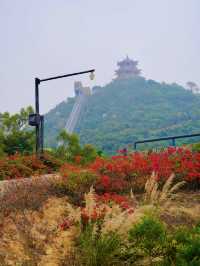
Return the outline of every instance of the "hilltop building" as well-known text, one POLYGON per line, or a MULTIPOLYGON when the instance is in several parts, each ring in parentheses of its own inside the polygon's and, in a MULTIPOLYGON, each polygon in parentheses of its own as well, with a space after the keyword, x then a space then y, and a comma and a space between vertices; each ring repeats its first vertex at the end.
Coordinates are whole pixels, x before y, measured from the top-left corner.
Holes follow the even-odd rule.
POLYGON ((74 88, 75 96, 79 96, 79 95, 83 94, 88 96, 91 95, 91 91, 89 87, 83 87, 82 83, 80 81, 76 81, 74 84, 74 88))
POLYGON ((117 63, 118 67, 119 68, 115 71, 117 78, 115 79, 123 79, 134 78, 140 76, 141 72, 141 70, 137 68, 138 62, 138 61, 131 60, 128 56, 123 60, 117 63))

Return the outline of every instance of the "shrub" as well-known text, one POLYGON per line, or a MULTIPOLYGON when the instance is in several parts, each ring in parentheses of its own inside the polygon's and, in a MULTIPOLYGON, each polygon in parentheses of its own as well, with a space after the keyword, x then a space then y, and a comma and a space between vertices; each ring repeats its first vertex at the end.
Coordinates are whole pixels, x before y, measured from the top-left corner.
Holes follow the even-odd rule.
POLYGON ((200 262, 200 236, 199 232, 197 228, 192 229, 184 228, 177 228, 176 231, 171 232, 167 231, 164 225, 158 220, 149 216, 146 216, 138 223, 133 226, 129 233, 129 246, 125 251, 122 257, 127 264, 128 265, 150 265, 169 266, 173 265, 182 266, 198 266, 200 262))
POLYGON ((164 226, 161 222, 156 219, 155 218, 146 216, 142 220, 142 221, 134 225, 134 226, 129 232, 129 242, 137 255, 139 256, 146 257, 152 262, 152 259, 158 257, 162 255, 163 247, 164 244, 166 239, 166 231, 164 226))
POLYGON ((161 265, 178 265, 183 266, 181 265, 195 266, 200 265, 200 238, 199 227, 197 227, 192 229, 184 228, 178 228, 173 234, 169 234, 165 248, 165 255, 163 261, 161 265))
POLYGON ((24 177, 29 177, 33 174, 33 170, 28 166, 24 164, 19 156, 14 156, 10 157, 6 157, 0 160, 0 178, 1 180, 8 179, 12 179, 24 177))
MULTIPOLYGON (((122 207, 114 202, 111 206, 97 200, 96 195, 92 187, 90 188, 90 192, 85 195, 85 204, 82 208, 73 206, 70 204, 67 205, 68 215, 67 219, 60 225, 62 230, 67 230, 74 225, 78 228, 80 233, 77 237, 77 245, 74 252, 79 255, 75 258, 74 259, 79 261, 78 265, 118 265, 122 265, 119 260, 122 247, 123 240, 129 230, 134 218, 134 215, 131 207, 127 210, 124 211, 122 207), (128 213, 130 209, 132 213, 128 213)), ((75 262, 71 265, 76 265, 75 262)), ((67 263, 63 265, 68 265, 67 263)))
POLYGON ((63 162, 55 158, 51 155, 47 153, 45 153, 42 159, 37 158, 36 155, 28 155, 24 156, 19 154, 11 155, 12 156, 2 157, 0 160, 0 180, 11 179, 24 178, 29 177, 33 175, 38 175, 47 173, 51 173, 59 169, 63 162))
POLYGON ((200 152, 200 143, 194 143, 196 144, 192 144, 192 151, 195 152, 200 152))
POLYGON ((64 163, 63 161, 58 158, 55 157, 54 154, 49 153, 51 152, 45 152, 42 156, 41 161, 42 159, 42 162, 49 171, 50 172, 58 171, 60 168, 64 163))
POLYGON ((151 152, 147 153, 143 152, 136 152, 131 154, 114 156, 110 158, 101 158, 97 157, 95 161, 88 166, 102 176, 108 176, 112 181, 115 180, 120 183, 121 190, 127 191, 127 183, 129 188, 132 187, 134 191, 139 192, 143 191, 145 183, 150 175, 155 172, 157 176, 157 180, 159 184, 163 184, 169 177, 173 172, 175 174, 175 178, 176 182, 183 181, 187 182, 187 188, 199 188, 200 184, 200 152, 193 152, 187 148, 177 148, 169 147, 168 149, 158 152, 151 152))
POLYGON ((100 234, 100 232, 94 230, 94 227, 90 224, 81 234, 78 241, 78 247, 80 258, 80 265, 95 266, 101 266, 118 265, 119 262, 117 256, 118 258, 120 251, 121 253, 121 241, 119 237, 116 233, 112 233, 105 235, 100 234))
POLYGON ((79 167, 68 164, 65 164, 61 167, 60 172, 62 177, 55 185, 59 193, 64 194, 65 194, 70 197, 71 201, 76 204, 81 204, 82 201, 86 192, 89 192, 90 187, 95 184, 96 181, 98 177, 97 176, 94 172, 88 169, 79 168, 79 167))

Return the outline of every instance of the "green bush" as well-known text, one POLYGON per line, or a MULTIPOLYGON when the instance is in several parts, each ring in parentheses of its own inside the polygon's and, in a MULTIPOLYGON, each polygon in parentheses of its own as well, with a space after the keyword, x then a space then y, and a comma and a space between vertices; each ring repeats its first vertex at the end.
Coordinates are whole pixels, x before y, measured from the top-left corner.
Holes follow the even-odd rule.
POLYGON ((191 266, 196 266, 200 265, 200 227, 196 225, 196 227, 192 229, 184 228, 178 228, 174 233, 169 235, 167 243, 165 252, 165 256, 162 264, 160 265, 175 265, 180 266, 184 265, 191 266))
POLYGON ((122 265, 119 262, 118 258, 119 254, 121 251, 121 241, 119 237, 115 234, 111 233, 107 235, 102 235, 100 232, 96 231, 92 225, 89 225, 81 234, 78 243, 80 255, 80 265, 95 266, 101 266, 122 265))
POLYGON ((200 266, 200 227, 199 225, 192 229, 184 228, 179 228, 173 232, 168 232, 163 224, 158 220, 152 217, 144 217, 142 221, 133 226, 129 233, 129 244, 128 248, 126 248, 122 258, 126 261, 127 265, 146 265, 169 266, 173 265, 180 266, 200 266))
POLYGON ((198 225, 194 228, 178 228, 174 231, 168 231, 164 224, 154 217, 150 216, 145 216, 141 221, 135 224, 129 232, 128 239, 122 239, 115 233, 110 233, 107 235, 102 235, 98 223, 92 223, 83 228, 77 240, 75 247, 75 254, 76 252, 75 260, 73 265, 98 266, 102 265, 105 266, 117 265, 124 266, 136 265, 159 266, 200 266, 200 226, 198 225))
POLYGON ((194 143, 196 144, 192 144, 192 151, 195 152, 200 152, 200 143, 194 143))
POLYGON ((151 262, 153 258, 159 257, 163 252, 163 247, 166 240, 166 230, 163 224, 159 221, 153 217, 147 217, 147 216, 142 219, 142 221, 134 225, 132 229, 130 230, 129 235, 129 241, 131 249, 133 249, 135 256, 139 258, 143 258, 147 257, 151 262))

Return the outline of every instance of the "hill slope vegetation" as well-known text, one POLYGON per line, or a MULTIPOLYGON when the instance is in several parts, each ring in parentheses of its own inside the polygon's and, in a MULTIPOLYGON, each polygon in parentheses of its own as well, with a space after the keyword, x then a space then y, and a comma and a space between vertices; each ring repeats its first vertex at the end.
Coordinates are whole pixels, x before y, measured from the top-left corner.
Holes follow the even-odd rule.
MULTIPOLYGON (((133 144, 135 140, 143 139, 183 134, 198 133, 200 126, 200 96, 186 90, 177 84, 171 84, 161 83, 151 80, 147 80, 141 77, 125 80, 115 80, 103 87, 96 87, 96 93, 90 96, 86 109, 83 113, 81 118, 75 131, 80 135, 81 143, 91 143, 95 145, 100 149, 107 153, 113 153, 120 148, 133 144)), ((45 117, 45 123, 46 145, 51 146, 56 145, 56 137, 61 129, 64 127, 71 110, 74 102, 74 98, 70 98, 65 102, 63 102, 50 111, 45 117)), ((185 143, 198 141, 198 138, 184 140, 185 143)))

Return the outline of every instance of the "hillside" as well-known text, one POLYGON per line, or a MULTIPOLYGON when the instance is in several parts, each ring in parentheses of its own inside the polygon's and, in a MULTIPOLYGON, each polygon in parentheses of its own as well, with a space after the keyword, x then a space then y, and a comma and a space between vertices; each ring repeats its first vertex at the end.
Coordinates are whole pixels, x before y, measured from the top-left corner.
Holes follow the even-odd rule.
MULTIPOLYGON (((96 93, 90 96, 86 110, 83 114, 76 131, 80 136, 82 143, 91 143, 97 146, 104 151, 111 154, 120 148, 128 145, 139 139, 166 136, 199 132, 200 124, 200 96, 193 93, 176 84, 159 83, 152 80, 147 80, 141 77, 122 80, 114 80, 104 87, 96 87, 96 93)), ((52 146, 56 144, 56 136, 60 130, 64 127, 68 116, 72 108, 74 102, 74 98, 70 98, 65 102, 63 102, 50 111, 45 117, 45 137, 47 146, 52 146)), ((199 140, 197 139, 184 140, 185 143, 199 140)))

